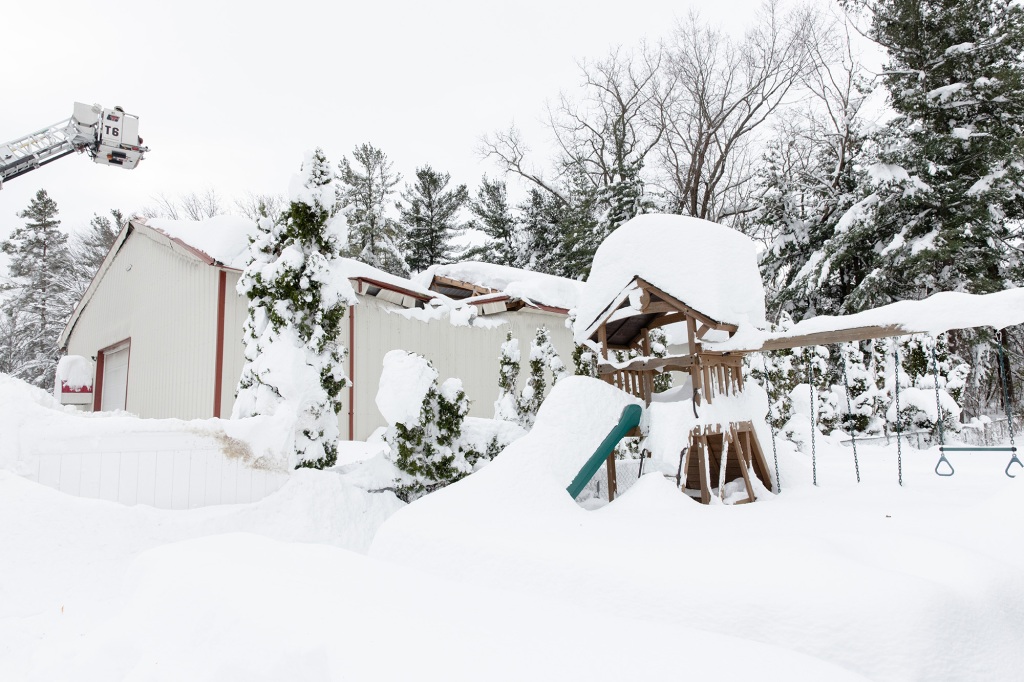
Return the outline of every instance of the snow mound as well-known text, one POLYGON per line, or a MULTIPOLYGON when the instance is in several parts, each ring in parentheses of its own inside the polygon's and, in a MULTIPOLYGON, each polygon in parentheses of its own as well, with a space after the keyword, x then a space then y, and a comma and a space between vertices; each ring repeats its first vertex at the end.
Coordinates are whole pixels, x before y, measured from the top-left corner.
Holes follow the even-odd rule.
POLYGON ((383 369, 376 398, 377 407, 382 415, 389 424, 415 425, 418 421, 424 398, 438 377, 438 373, 425 358, 419 355, 397 349, 388 352, 383 359, 383 369))
POLYGON ((82 356, 74 355, 67 355, 60 358, 57 366, 55 382, 58 391, 62 385, 71 389, 92 388, 94 368, 91 360, 82 356))
POLYGON ((646 214, 633 218, 610 234, 597 250, 592 267, 577 308, 576 341, 581 342, 592 334, 600 316, 619 296, 635 277, 640 277, 686 304, 720 322, 739 325, 750 324, 763 326, 765 322, 765 299, 754 242, 735 230, 701 219, 676 215, 646 214))

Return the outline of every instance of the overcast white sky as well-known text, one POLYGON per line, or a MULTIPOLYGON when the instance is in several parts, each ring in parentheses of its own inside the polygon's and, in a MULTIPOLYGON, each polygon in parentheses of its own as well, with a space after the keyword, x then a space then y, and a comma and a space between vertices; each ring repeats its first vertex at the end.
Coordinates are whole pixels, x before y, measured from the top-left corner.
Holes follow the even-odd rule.
POLYGON ((130 212, 152 203, 151 197, 161 192, 171 195, 213 187, 227 200, 251 192, 284 194, 305 150, 321 145, 333 163, 366 140, 385 150, 406 179, 418 165, 429 163, 475 189, 482 173, 496 174, 498 169, 475 154, 480 136, 515 121, 538 151, 548 146, 540 121, 546 103, 579 83, 577 60, 602 57, 613 44, 634 45, 643 37, 654 41, 668 33, 676 18, 693 9, 728 28, 742 29, 760 0, 523 0, 505 3, 480 0, 428 3, 415 1, 381 2, 166 0, 159 2, 93 3, 30 1, 4 3, 4 62, 0 141, 10 140, 70 116, 74 100, 121 106, 140 117, 140 131, 151 151, 136 171, 125 171, 93 164, 85 157, 69 157, 7 183, 0 192, 0 238, 21 221, 15 216, 42 187, 58 202, 65 228, 78 229, 95 213, 118 207, 130 212))

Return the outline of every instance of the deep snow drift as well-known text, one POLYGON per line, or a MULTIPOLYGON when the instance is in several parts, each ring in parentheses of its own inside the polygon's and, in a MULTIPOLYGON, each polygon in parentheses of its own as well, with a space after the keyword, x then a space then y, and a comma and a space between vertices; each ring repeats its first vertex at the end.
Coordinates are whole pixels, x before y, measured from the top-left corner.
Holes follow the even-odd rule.
MULTIPOLYGON (((851 451, 825 436, 818 439, 818 488, 811 486, 810 460, 787 442, 778 442, 783 493, 740 507, 698 505, 659 474, 646 475, 614 503, 589 512, 570 500, 564 488, 632 398, 596 380, 571 377, 558 383, 539 413, 536 426, 482 471, 406 507, 388 493, 370 493, 375 474, 387 481, 380 457, 327 472, 296 471, 282 489, 257 503, 170 511, 70 497, 0 469, 0 633, 0 669, 5 680, 164 680, 657 679, 685 676, 793 680, 1013 679, 1024 663, 1024 584, 1024 542, 1014 521, 1024 513, 1024 488, 1003 475, 1004 453, 958 454, 956 476, 946 479, 932 474, 936 453, 903 448, 904 488, 896 485, 896 447, 859 447, 862 484, 855 484, 851 451)), ((114 423, 129 417, 66 417, 81 423, 114 423)), ((43 408, 64 418, 58 409, 26 404, 22 417, 43 408)))
MULTIPOLYGON (((742 507, 702 506, 684 497, 660 474, 648 474, 613 504, 590 513, 570 501, 564 489, 591 443, 583 434, 606 427, 617 415, 625 396, 594 380, 575 378, 558 384, 541 409, 534 430, 508 448, 488 469, 397 512, 378 532, 370 554, 448 578, 552 598, 589 613, 614 612, 648 623, 645 633, 669 626, 693 627, 780 646, 832 662, 873 679, 1011 679, 1024 664, 1024 588, 1016 576, 1024 566, 1022 534, 1009 520, 1024 514, 1024 490, 1002 474, 1005 456, 984 454, 961 458, 956 478, 940 479, 931 472, 936 454, 903 448, 905 488, 896 485, 895 448, 860 447, 862 485, 855 484, 851 451, 822 437, 818 446, 819 489, 812 486, 808 458, 781 443, 780 468, 784 494, 742 507)), ((789 679, 814 679, 797 673, 789 679)))

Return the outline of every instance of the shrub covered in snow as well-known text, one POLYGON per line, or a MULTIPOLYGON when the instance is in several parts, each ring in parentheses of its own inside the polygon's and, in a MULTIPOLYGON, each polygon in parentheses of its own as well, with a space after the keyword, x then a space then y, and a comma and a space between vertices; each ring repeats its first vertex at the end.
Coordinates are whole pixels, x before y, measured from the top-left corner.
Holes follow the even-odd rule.
POLYGON ((550 340, 549 333, 544 325, 537 329, 530 347, 530 373, 521 392, 517 392, 517 384, 520 371, 521 356, 518 341, 509 332, 502 346, 499 370, 499 397, 495 404, 495 419, 513 422, 528 430, 532 427, 538 411, 544 400, 547 387, 546 373, 550 372, 552 385, 568 375, 565 365, 550 340))
POLYGON ((322 152, 317 150, 305 158, 301 173, 293 182, 290 208, 277 224, 264 217, 250 246, 251 259, 238 283, 238 291, 249 298, 249 314, 244 327, 245 361, 232 417, 236 418, 271 413, 291 422, 295 466, 327 467, 336 461, 338 431, 337 414, 341 406, 341 392, 348 382, 341 367, 348 350, 338 343, 341 320, 355 296, 346 278, 331 276, 339 257, 340 237, 331 218, 335 199, 332 172, 322 152))
POLYGON ((381 381, 376 400, 378 407, 389 424, 384 438, 389 447, 391 460, 407 476, 395 482, 395 493, 404 500, 409 501, 454 482, 471 473, 478 465, 490 460, 508 444, 504 431, 495 430, 483 451, 478 447, 479 433, 464 437, 463 428, 471 405, 458 378, 450 378, 438 385, 438 373, 427 359, 419 355, 400 350, 394 350, 385 355, 381 381))

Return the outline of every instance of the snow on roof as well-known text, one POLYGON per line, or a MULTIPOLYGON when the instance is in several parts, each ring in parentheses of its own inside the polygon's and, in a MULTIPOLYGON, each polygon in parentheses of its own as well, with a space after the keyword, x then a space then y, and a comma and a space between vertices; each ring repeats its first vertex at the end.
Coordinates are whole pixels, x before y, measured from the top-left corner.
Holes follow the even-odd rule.
POLYGON ((244 269, 247 259, 249 236, 257 231, 255 223, 247 218, 233 215, 220 215, 200 221, 153 218, 145 220, 146 227, 153 228, 198 250, 229 267, 237 269, 244 269))
POLYGON ((577 307, 576 337, 578 341, 588 337, 595 323, 637 276, 697 310, 720 322, 737 325, 752 324, 761 326, 765 325, 765 297, 753 241, 733 229, 697 218, 674 215, 648 214, 633 218, 609 235, 597 250, 590 274, 577 307))
POLYGON ((583 284, 577 281, 553 275, 525 270, 513 267, 476 261, 465 261, 452 264, 432 266, 413 279, 423 286, 430 286, 434 277, 438 276, 465 282, 506 294, 510 297, 559 308, 570 309, 577 306, 582 290, 583 284))
MULTIPOLYGON (((229 267, 241 270, 247 265, 249 237, 257 230, 255 222, 243 217, 222 215, 200 221, 160 219, 147 219, 145 225, 178 240, 193 249, 203 252, 215 260, 229 267)), ((343 272, 347 278, 370 280, 390 288, 404 291, 426 300, 437 298, 448 299, 411 280, 394 275, 354 259, 343 258, 343 272)))

